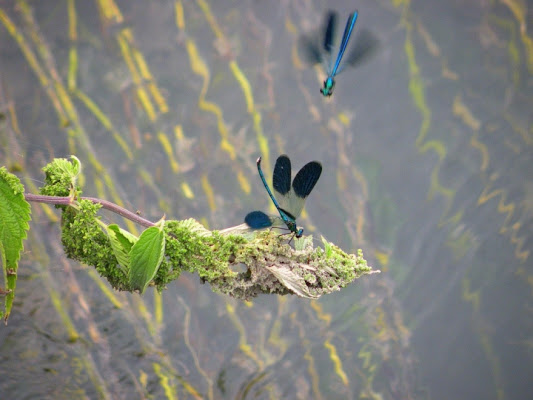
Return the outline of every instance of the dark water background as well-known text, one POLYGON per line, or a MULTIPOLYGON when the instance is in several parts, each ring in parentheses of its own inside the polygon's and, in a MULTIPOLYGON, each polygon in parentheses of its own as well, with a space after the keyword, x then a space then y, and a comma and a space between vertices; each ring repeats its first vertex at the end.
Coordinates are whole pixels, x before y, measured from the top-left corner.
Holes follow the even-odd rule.
MULTIPOLYGON (((113 292, 94 270, 63 258, 57 211, 33 204, 31 228, 19 270, 16 302, 8 325, 0 328, 0 397, 5 398, 45 398, 410 399, 528 399, 533 391, 532 255, 533 239, 533 3, 524 1, 360 1, 117 1, 0 1, 0 162, 17 172, 31 193, 42 178, 40 168, 53 158, 75 154, 84 164, 84 194, 120 202, 156 221, 163 213, 172 219, 197 218, 213 229, 239 224, 249 210, 270 206, 255 169, 255 159, 261 154, 268 176, 277 154, 289 153, 295 169, 316 158, 325 169, 300 222, 317 237, 322 234, 350 253, 362 248, 370 264, 383 273, 362 278, 346 289, 316 301, 264 296, 247 304, 213 293, 195 277, 185 274, 159 296, 150 289, 142 296, 113 292), (340 74, 334 96, 326 102, 318 92, 324 74, 302 64, 297 51, 298 36, 319 26, 326 6, 340 11, 343 20, 354 7, 361 12, 355 29, 370 28, 380 39, 380 50, 366 65, 340 74), (182 8, 185 26, 175 17, 182 8)), ((117 220, 104 212, 105 221, 117 220)))

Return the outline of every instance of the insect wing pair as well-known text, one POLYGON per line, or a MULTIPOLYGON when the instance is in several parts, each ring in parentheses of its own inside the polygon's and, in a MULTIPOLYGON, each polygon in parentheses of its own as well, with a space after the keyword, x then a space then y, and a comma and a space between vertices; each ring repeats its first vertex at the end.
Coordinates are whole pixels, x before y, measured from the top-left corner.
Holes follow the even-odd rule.
POLYGON ((281 219, 285 224, 290 232, 294 233, 297 238, 301 237, 303 233, 303 228, 297 228, 296 220, 300 215, 305 203, 306 199, 313 189, 321 175, 322 167, 320 163, 316 161, 309 162, 297 173, 291 185, 291 162, 287 155, 280 155, 276 161, 272 182, 275 194, 272 193, 261 168, 261 158, 258 158, 257 165, 260 177, 271 199, 279 213, 280 217, 273 217, 268 215, 261 211, 253 211, 246 215, 245 220, 246 224, 254 229, 261 229, 271 227, 277 225, 277 220, 281 219))

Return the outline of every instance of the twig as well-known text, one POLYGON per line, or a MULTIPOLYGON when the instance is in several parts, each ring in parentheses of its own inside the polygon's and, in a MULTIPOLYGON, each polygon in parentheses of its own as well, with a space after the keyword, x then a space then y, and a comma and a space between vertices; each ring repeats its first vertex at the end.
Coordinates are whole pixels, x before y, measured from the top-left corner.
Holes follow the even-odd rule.
MULTIPOLYGON (((93 203, 100 204, 103 208, 113 212, 142 226, 149 227, 153 226, 156 224, 126 209, 106 200, 90 197, 81 197, 80 199, 91 201, 93 203)), ((54 196, 36 195, 27 193, 25 195, 25 199, 30 202, 34 202, 58 205, 71 205, 75 204, 75 199, 71 197, 54 196)))

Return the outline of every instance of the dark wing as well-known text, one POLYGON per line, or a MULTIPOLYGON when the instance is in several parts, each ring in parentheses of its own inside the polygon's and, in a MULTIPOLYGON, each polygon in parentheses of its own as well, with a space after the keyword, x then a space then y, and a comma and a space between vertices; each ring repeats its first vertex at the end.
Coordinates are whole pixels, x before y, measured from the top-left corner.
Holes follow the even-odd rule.
POLYGON ((345 61, 347 65, 356 66, 369 59, 372 54, 376 51, 379 45, 379 41, 375 35, 370 31, 366 29, 362 29, 358 34, 355 39, 354 44, 348 55, 348 57, 345 61))
POLYGON ((274 170, 272 180, 275 196, 281 208, 284 209, 289 205, 287 199, 289 195, 291 188, 291 163, 289 157, 286 155, 281 155, 277 158, 274 170))
POLYGON ((335 11, 329 10, 326 15, 324 28, 324 35, 323 48, 325 52, 329 55, 331 55, 333 48, 333 42, 335 38, 336 30, 337 13, 335 11))
POLYGON ((321 162, 313 161, 308 163, 303 167, 300 170, 295 177, 292 186, 295 193, 298 197, 302 198, 306 198, 310 193, 314 187, 320 177, 322 170, 321 162))
POLYGON ((296 175, 292 184, 292 190, 288 196, 288 203, 287 208, 284 208, 296 218, 300 215, 305 203, 306 197, 310 194, 320 177, 322 171, 322 167, 320 163, 316 161, 312 161, 305 165, 296 175))
POLYGON ((251 228, 256 229, 260 229, 269 227, 273 225, 272 218, 266 214, 260 211, 252 211, 245 216, 245 223, 251 228))

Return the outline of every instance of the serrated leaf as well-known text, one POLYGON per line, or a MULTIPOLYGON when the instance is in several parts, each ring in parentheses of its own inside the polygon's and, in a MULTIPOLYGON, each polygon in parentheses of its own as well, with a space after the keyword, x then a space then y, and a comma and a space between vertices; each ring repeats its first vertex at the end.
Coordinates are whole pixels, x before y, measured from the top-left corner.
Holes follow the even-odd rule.
POLYGON ((43 168, 43 172, 45 173, 45 185, 40 188, 40 193, 45 195, 64 196, 75 195, 75 190, 80 190, 77 186, 77 181, 81 173, 81 164, 78 158, 71 155, 70 160, 63 158, 57 158, 43 168))
POLYGON ((2 255, 1 259, 5 284, 10 293, 6 295, 5 306, 5 312, 4 319, 7 320, 11 309, 15 293, 18 263, 23 247, 23 241, 26 237, 29 229, 30 211, 30 205, 24 198, 24 188, 19 179, 2 167, 0 170, 0 239, 2 255))
POLYGON ((124 230, 115 224, 112 224, 107 227, 107 231, 109 236, 111 245, 116 258, 120 265, 126 268, 130 269, 130 253, 132 246, 139 240, 136 236, 125 230, 124 230))
POLYGON ((81 168, 81 164, 78 158, 74 156, 71 156, 71 162, 67 159, 63 158, 57 158, 53 160, 52 164, 55 168, 54 173, 60 175, 65 175, 69 177, 73 180, 75 180, 79 174, 81 168))
POLYGON ((163 230, 164 222, 158 227, 156 226, 148 228, 143 232, 136 243, 132 247, 130 253, 130 265, 129 277, 130 285, 133 290, 139 290, 142 294, 149 283, 155 276, 163 259, 165 247, 165 239, 163 230))
POLYGON ((200 236, 208 236, 212 233, 208 230, 202 225, 194 219, 192 218, 188 218, 190 219, 184 220, 180 223, 182 227, 187 228, 188 231, 191 232, 198 234, 200 236))

